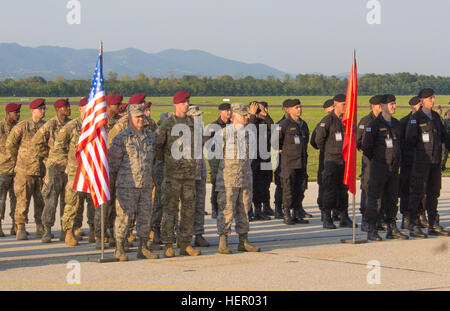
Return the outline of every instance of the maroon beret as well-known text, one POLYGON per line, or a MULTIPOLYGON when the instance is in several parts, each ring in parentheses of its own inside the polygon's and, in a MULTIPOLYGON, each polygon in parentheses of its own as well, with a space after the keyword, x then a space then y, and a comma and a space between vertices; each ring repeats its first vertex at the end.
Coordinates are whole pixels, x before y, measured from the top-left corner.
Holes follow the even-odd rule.
POLYGON ((41 105, 45 105, 45 99, 41 98, 40 98, 33 100, 30 104, 30 109, 35 109, 41 106, 41 105))
POLYGON ((127 108, 128 104, 129 103, 125 103, 121 104, 120 108, 120 112, 125 112, 127 108))
POLYGON ((88 102, 88 98, 86 97, 82 97, 84 98, 81 98, 78 105, 79 107, 86 106, 88 102))
POLYGON ((14 112, 20 110, 21 106, 21 104, 11 103, 10 103, 6 105, 5 109, 7 113, 12 112, 14 112))
POLYGON ((151 107, 152 106, 152 102, 148 101, 150 102, 146 102, 144 105, 144 109, 147 109, 151 107))
POLYGON ((108 94, 110 95, 106 96, 106 101, 107 105, 120 105, 123 99, 123 96, 114 94, 108 94))
POLYGON ((59 99, 53 104, 54 106, 54 108, 60 108, 65 106, 69 104, 69 100, 68 98, 66 99, 59 99))
POLYGON ((145 93, 143 94, 133 94, 130 98, 128 103, 129 105, 136 104, 140 104, 144 102, 145 100, 146 95, 145 93))
POLYGON ((189 98, 190 98, 190 93, 185 91, 180 91, 176 93, 175 94, 173 98, 173 104, 177 104, 186 102, 186 99, 189 98))

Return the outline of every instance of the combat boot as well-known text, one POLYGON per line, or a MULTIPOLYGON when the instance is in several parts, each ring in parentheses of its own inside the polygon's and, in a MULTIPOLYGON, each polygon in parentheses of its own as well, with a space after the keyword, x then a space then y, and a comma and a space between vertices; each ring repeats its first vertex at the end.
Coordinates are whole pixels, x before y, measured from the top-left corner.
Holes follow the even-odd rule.
POLYGON ((248 243, 248 234, 246 233, 244 234, 239 234, 239 238, 238 251, 253 252, 260 252, 260 248, 252 245, 248 243))
MULTIPOLYGON (((116 248, 114 253, 114 257, 119 259, 121 261, 128 261, 128 258, 125 252, 124 245, 124 240, 120 240, 122 241, 116 241, 116 248)), ((98 240, 100 240, 99 238, 98 240)))
POLYGON ((51 226, 45 226, 44 229, 44 233, 41 240, 42 243, 51 243, 52 236, 51 233, 51 226))
POLYGON ((4 237, 5 235, 2 229, 1 219, 0 222, 0 237, 4 237))
POLYGON ((25 229, 25 224, 17 224, 17 226, 16 233, 17 231, 16 239, 19 240, 28 240, 28 238, 25 229))
POLYGON ((71 246, 78 246, 78 241, 74 235, 71 227, 70 229, 66 230, 65 243, 66 245, 71 246))
POLYGON ((147 248, 147 245, 148 239, 139 238, 139 245, 137 253, 137 258, 142 259, 158 259, 159 257, 159 255, 151 252, 150 249, 147 248))
POLYGON ((324 211, 323 224, 323 228, 328 229, 336 229, 336 227, 333 222, 331 215, 331 211, 324 211))
POLYGON ((383 220, 385 219, 380 218, 377 220, 376 227, 377 231, 387 231, 388 229, 388 224, 383 220))
POLYGON ((303 218, 303 214, 301 212, 300 207, 299 209, 298 207, 294 209, 294 217, 293 215, 292 219, 295 223, 302 224, 309 224, 309 221, 304 219, 303 218))
POLYGON ((180 240, 180 255, 182 255, 197 256, 201 254, 201 251, 193 248, 190 244, 190 242, 181 242, 180 240))
POLYGON ((428 235, 439 236, 450 236, 450 232, 446 231, 443 227, 439 225, 440 217, 438 216, 440 215, 436 216, 435 221, 431 223, 428 229, 428 235))
POLYGON ((95 229, 93 225, 89 225, 89 230, 88 243, 94 243, 96 242, 95 237, 95 229))
POLYGON ((255 214, 254 219, 257 220, 270 220, 270 217, 264 214, 261 209, 262 205, 261 203, 256 203, 255 205, 254 203, 255 210, 255 214))
POLYGON ((338 221, 340 220, 340 216, 339 212, 335 209, 332 209, 331 215, 333 223, 334 221, 338 221))
POLYGON ((232 252, 230 248, 228 247, 227 238, 228 236, 225 234, 223 234, 219 236, 219 243, 218 252, 221 254, 232 254, 232 252))
POLYGON ((309 213, 308 213, 304 210, 303 206, 300 206, 300 212, 302 216, 302 218, 309 218, 307 219, 313 218, 313 215, 309 213))
POLYGON ((41 224, 36 224, 36 237, 38 238, 42 238, 42 237, 44 233, 44 226, 41 224))
POLYGON ((80 228, 76 228, 74 231, 74 235, 78 237, 79 236, 83 236, 85 235, 84 231, 80 228))
POLYGON ((133 228, 132 228, 130 229, 129 230, 128 241, 131 242, 135 242, 137 240, 134 234, 133 233, 133 228))
POLYGON ((427 212, 423 211, 420 213, 419 220, 419 226, 422 228, 428 228, 429 226, 427 218, 426 213, 427 212))
POLYGON ((173 249, 173 244, 171 243, 167 243, 169 244, 165 244, 165 249, 164 256, 168 258, 175 257, 175 253, 173 249))
MULTIPOLYGON (((349 217, 347 212, 345 211, 340 214, 340 220, 339 227, 342 228, 353 228, 353 222, 349 217)), ((355 225, 356 229, 358 227, 356 223, 355 225)))
POLYGON ((275 219, 283 219, 283 214, 282 209, 280 205, 275 205, 275 219))
POLYGON ((285 208, 283 208, 283 222, 287 225, 294 225, 295 223, 291 216, 289 209, 285 208))
POLYGON ((160 232, 160 228, 155 228, 153 231, 153 237, 152 244, 162 244, 160 232))
POLYGON ((406 213, 403 213, 402 221, 401 225, 401 229, 403 229, 408 230, 409 228, 410 220, 409 222, 409 217, 408 213, 404 212, 406 213))
POLYGON ((272 210, 270 206, 270 202, 263 202, 263 213, 268 216, 274 216, 275 214, 273 210, 272 210))
POLYGON ((382 241, 382 239, 378 234, 378 232, 375 225, 371 224, 369 224, 368 227, 367 239, 371 241, 382 241))
POLYGON ((393 222, 388 224, 388 227, 386 235, 386 239, 400 239, 405 240, 409 239, 409 237, 398 230, 395 221, 393 222))
POLYGON ((210 243, 203 238, 202 234, 197 234, 196 236, 195 234, 194 244, 195 246, 202 247, 209 247, 210 245, 210 243))
POLYGON ((409 233, 410 237, 414 237, 419 239, 423 239, 428 237, 427 234, 426 234, 422 231, 420 226, 415 224, 410 224, 409 233))

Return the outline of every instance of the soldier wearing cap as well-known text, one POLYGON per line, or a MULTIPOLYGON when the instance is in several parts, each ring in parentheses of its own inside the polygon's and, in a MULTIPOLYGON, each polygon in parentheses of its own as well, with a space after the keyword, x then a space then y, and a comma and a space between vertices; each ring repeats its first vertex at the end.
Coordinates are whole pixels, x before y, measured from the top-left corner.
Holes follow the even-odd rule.
POLYGON ((11 156, 6 151, 6 140, 11 130, 18 122, 20 118, 20 112, 21 104, 10 103, 5 106, 6 118, 0 124, 0 237, 5 237, 1 226, 1 222, 4 218, 5 214, 6 202, 7 194, 9 194, 10 204, 10 216, 12 220, 12 226, 10 234, 15 236, 15 225, 14 216, 16 205, 16 197, 14 193, 13 180, 14 182, 14 169, 15 163, 11 156))
POLYGON ((382 112, 375 119, 371 120, 365 128, 365 132, 361 148, 365 157, 370 161, 369 164, 370 169, 368 185, 366 210, 363 216, 368 226, 368 240, 380 241, 383 239, 378 235, 376 224, 382 205, 386 215, 385 220, 388 225, 386 239, 408 239, 408 237, 400 232, 396 225, 396 221, 399 180, 399 167, 401 159, 401 150, 402 132, 400 122, 392 116, 395 112, 396 108, 396 99, 394 95, 386 94, 380 100, 382 112))
MULTIPOLYGON (((217 198, 216 183, 217 172, 220 159, 216 159, 212 157, 208 157, 208 161, 210 169, 210 180, 212 185, 211 194, 210 198, 212 207, 212 218, 217 218, 218 212, 217 198)), ((219 126, 221 130, 228 124, 230 124, 231 113, 230 111, 231 107, 229 103, 221 103, 218 108, 220 114, 218 119, 210 124, 206 130, 208 134, 213 134, 205 139, 207 140, 213 136, 214 136, 214 133, 211 133, 213 127, 216 127, 217 131, 219 126)))
POLYGON ((65 172, 65 165, 54 161, 55 159, 51 151, 53 148, 56 135, 61 128, 71 120, 69 117, 71 113, 70 104, 68 99, 59 99, 55 101, 54 106, 56 112, 56 116, 47 121, 38 131, 34 136, 32 140, 32 144, 35 148, 31 152, 31 157, 36 157, 45 165, 46 173, 44 179, 44 186, 42 191, 42 195, 45 203, 42 215, 42 220, 44 227, 44 231, 41 242, 46 243, 51 243, 51 228, 55 222, 55 216, 59 198, 60 206, 60 218, 63 214, 64 204, 64 191, 67 181, 67 176, 65 172))
POLYGON ((30 103, 30 107, 32 116, 30 119, 22 121, 13 127, 7 138, 6 146, 6 150, 9 156, 11 156, 15 163, 14 193, 17 199, 17 203, 15 213, 15 223, 17 224, 16 237, 19 241, 28 239, 25 229, 25 225, 28 221, 28 211, 31 198, 33 195, 34 207, 34 216, 36 224, 36 236, 43 235, 43 227, 41 217, 44 204, 41 192, 42 184, 42 179, 45 173, 45 168, 38 158, 30 156, 31 151, 35 148, 32 142, 33 137, 39 129, 45 122, 42 120, 45 116, 46 107, 44 99, 39 98, 30 103))
MULTIPOLYGON (((208 241, 204 239, 203 234, 205 233, 204 226, 205 209, 206 187, 206 182, 207 174, 206 163, 203 157, 203 151, 202 146, 198 145, 201 149, 197 150, 201 153, 201 159, 196 158, 195 190, 195 202, 194 225, 194 233, 195 237, 194 242, 194 246, 205 247, 209 247, 210 245, 208 241)), ((203 112, 199 110, 199 106, 190 106, 186 116, 193 118, 194 122, 194 133, 199 133, 198 136, 203 138, 203 125, 201 116, 203 112)))
MULTIPOLYGON (((403 138, 402 145, 402 158, 400 172, 400 187, 399 191, 400 201, 400 212, 403 216, 402 218, 401 229, 409 230, 409 218, 408 214, 409 194, 410 178, 413 161, 413 150, 408 150, 403 138)), ((400 120, 402 132, 402 137, 406 137, 406 128, 414 113, 421 109, 421 101, 418 96, 414 96, 408 101, 411 109, 410 113, 401 119, 400 120)), ((419 206, 419 225, 423 228, 428 227, 428 222, 426 216, 425 205, 425 197, 423 197, 420 205, 419 206)))
POLYGON ((444 230, 439 224, 439 215, 437 209, 441 186, 441 174, 442 144, 445 143, 448 149, 450 146, 450 137, 447 133, 442 123, 438 114, 432 110, 435 101, 434 90, 427 88, 420 91, 418 96, 421 100, 422 108, 413 114, 407 126, 406 132, 405 143, 408 149, 412 150, 414 157, 411 173, 410 182, 410 192, 408 210, 410 221, 410 235, 419 238, 426 238, 427 236, 421 229, 419 225, 419 209, 422 198, 425 194, 426 200, 426 208, 428 216, 428 234, 448 236, 450 233, 444 230))
POLYGON ((302 203, 304 196, 305 187, 303 186, 307 178, 306 167, 307 169, 307 147, 309 140, 309 130, 305 121, 300 118, 302 111, 300 100, 296 99, 286 99, 283 103, 286 112, 285 119, 279 123, 280 129, 279 140, 280 162, 280 177, 282 188, 282 206, 284 223, 288 225, 292 225, 296 223, 309 223, 309 221, 305 220, 302 211, 302 203))
POLYGON ((64 239, 66 245, 71 246, 77 246, 81 236, 75 236, 73 231, 75 226, 75 221, 79 207, 80 209, 80 195, 83 194, 72 189, 78 168, 78 162, 76 156, 77 147, 87 104, 89 100, 85 97, 79 101, 78 106, 79 112, 80 114, 78 118, 72 120, 60 129, 56 136, 51 152, 52 162, 60 165, 66 167, 65 171, 67 175, 67 182, 65 187, 64 208, 64 213, 62 217, 62 231, 65 232, 64 239))
MULTIPOLYGON (((248 123, 249 114, 246 105, 242 103, 233 103, 231 106, 232 120, 232 124, 225 127, 221 132, 223 156, 220 161, 217 175, 216 186, 218 193, 218 203, 219 211, 217 219, 217 225, 218 233, 220 237, 218 251, 222 254, 231 254, 232 252, 228 245, 227 237, 231 232, 232 221, 235 219, 235 229, 239 236, 239 240, 238 251, 259 252, 260 248, 252 245, 248 243, 248 234, 249 228, 248 213, 252 200, 252 177, 249 132, 245 127, 248 123)), ((256 146, 256 141, 253 141, 253 146, 256 146)))
POLYGON ((270 187, 273 177, 273 173, 271 161, 271 127, 274 123, 268 112, 268 102, 252 102, 249 107, 249 124, 253 124, 256 126, 257 144, 257 149, 258 151, 257 158, 252 161, 253 183, 253 204, 255 208, 254 214, 250 208, 250 215, 256 220, 270 220, 270 216, 274 215, 273 211, 270 207, 270 187), (265 146, 259 144, 262 140, 266 141, 265 146))
POLYGON ((342 123, 342 118, 345 108, 345 94, 338 94, 333 99, 333 112, 324 117, 319 124, 316 135, 315 141, 320 150, 324 150, 324 169, 322 177, 324 190, 323 199, 323 227, 327 229, 336 229, 331 216, 331 210, 335 208, 339 211, 340 222, 339 226, 350 228, 354 225, 348 216, 348 187, 343 183, 345 164, 342 154, 343 140, 345 131, 345 127, 342 123))
MULTIPOLYGON (((317 203, 321 212, 323 211, 323 188, 322 175, 324 167, 324 154, 323 150, 320 150, 319 155, 319 161, 317 177, 318 189, 318 194, 317 203)), ((328 114, 333 111, 333 103, 334 105, 333 99, 329 99, 324 102, 323 107, 324 110, 326 114, 328 114)), ((315 139, 318 128, 320 124, 321 123, 317 124, 311 135, 310 143, 313 148, 319 150, 319 148, 316 144, 315 139)), ((334 212, 335 210, 331 211, 334 212)), ((323 219, 320 220, 323 221, 323 219)))
MULTIPOLYGON (((383 95, 375 95, 368 100, 371 106, 371 111, 368 115, 363 117, 360 121, 358 125, 357 132, 357 149, 361 151, 363 141, 367 126, 373 120, 381 113, 381 100, 383 97, 383 95)), ((362 216, 361 230, 367 232, 367 223, 365 222, 364 215, 366 209, 368 196, 367 195, 368 187, 368 183, 370 179, 370 160, 363 154, 362 156, 360 182, 361 181, 360 189, 361 187, 361 196, 360 211, 362 216)), ((384 212, 382 206, 380 212, 384 212)))
POLYGON ((195 249, 190 245, 194 231, 195 195, 195 180, 196 162, 193 156, 194 144, 194 135, 190 135, 189 147, 185 145, 179 136, 172 135, 172 129, 189 129, 190 133, 194 133, 194 123, 192 119, 186 115, 189 108, 190 92, 180 91, 173 96, 173 103, 175 107, 175 112, 173 116, 162 122, 156 137, 156 144, 155 155, 156 159, 164 162, 164 178, 162 186, 162 196, 163 214, 161 224, 161 229, 162 241, 165 245, 165 250, 164 254, 167 258, 176 256, 173 249, 175 220, 178 209, 178 206, 181 200, 180 234, 179 238, 180 250, 180 255, 185 255, 196 256, 202 253, 195 249), (176 155, 172 153, 172 149, 179 153, 176 155))
POLYGON ((136 215, 137 234, 139 238, 139 245, 137 258, 144 259, 155 259, 160 256, 151 252, 147 245, 149 238, 151 217, 152 195, 152 171, 154 152, 154 134, 144 128, 144 110, 142 105, 129 105, 127 108, 129 122, 129 126, 113 139, 108 151, 109 157, 109 166, 111 179, 115 181, 116 195, 116 210, 117 216, 115 222, 115 232, 116 248, 114 256, 122 261, 127 261, 128 259, 125 253, 125 242, 132 220, 133 215, 136 215))

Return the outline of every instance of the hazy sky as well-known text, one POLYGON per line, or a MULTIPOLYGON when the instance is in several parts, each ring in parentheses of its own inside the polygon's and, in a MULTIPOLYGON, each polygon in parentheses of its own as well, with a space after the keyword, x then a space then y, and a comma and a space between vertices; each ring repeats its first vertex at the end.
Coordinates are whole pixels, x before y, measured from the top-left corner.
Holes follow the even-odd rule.
POLYGON ((81 25, 67 24, 66 17, 70 10, 66 6, 69 0, 1 0, 0 19, 0 42, 15 42, 25 46, 55 45, 79 49, 86 48, 97 48, 100 40, 104 40, 104 50, 109 51, 132 47, 148 52, 158 52, 168 48, 185 49, 200 49, 222 57, 252 63, 263 63, 289 73, 313 73, 336 74, 350 70, 353 47, 357 50, 358 71, 362 73, 384 73, 407 72, 450 76, 450 0, 381 0, 381 25, 369 25, 366 18, 371 10, 365 7, 370 0, 225 0, 157 0, 81 0, 81 25))

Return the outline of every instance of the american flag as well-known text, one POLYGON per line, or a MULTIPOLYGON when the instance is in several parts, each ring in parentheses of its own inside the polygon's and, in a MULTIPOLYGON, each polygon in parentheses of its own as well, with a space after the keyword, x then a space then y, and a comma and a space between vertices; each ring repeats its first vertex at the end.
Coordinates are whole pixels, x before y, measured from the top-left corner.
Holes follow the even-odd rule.
POLYGON ((106 104, 104 84, 102 68, 102 56, 100 55, 98 60, 91 87, 87 106, 78 143, 76 155, 78 163, 78 168, 73 187, 73 189, 77 191, 90 193, 95 207, 96 207, 110 200, 109 177, 109 173, 107 149, 107 140, 105 126, 107 122, 106 104))

